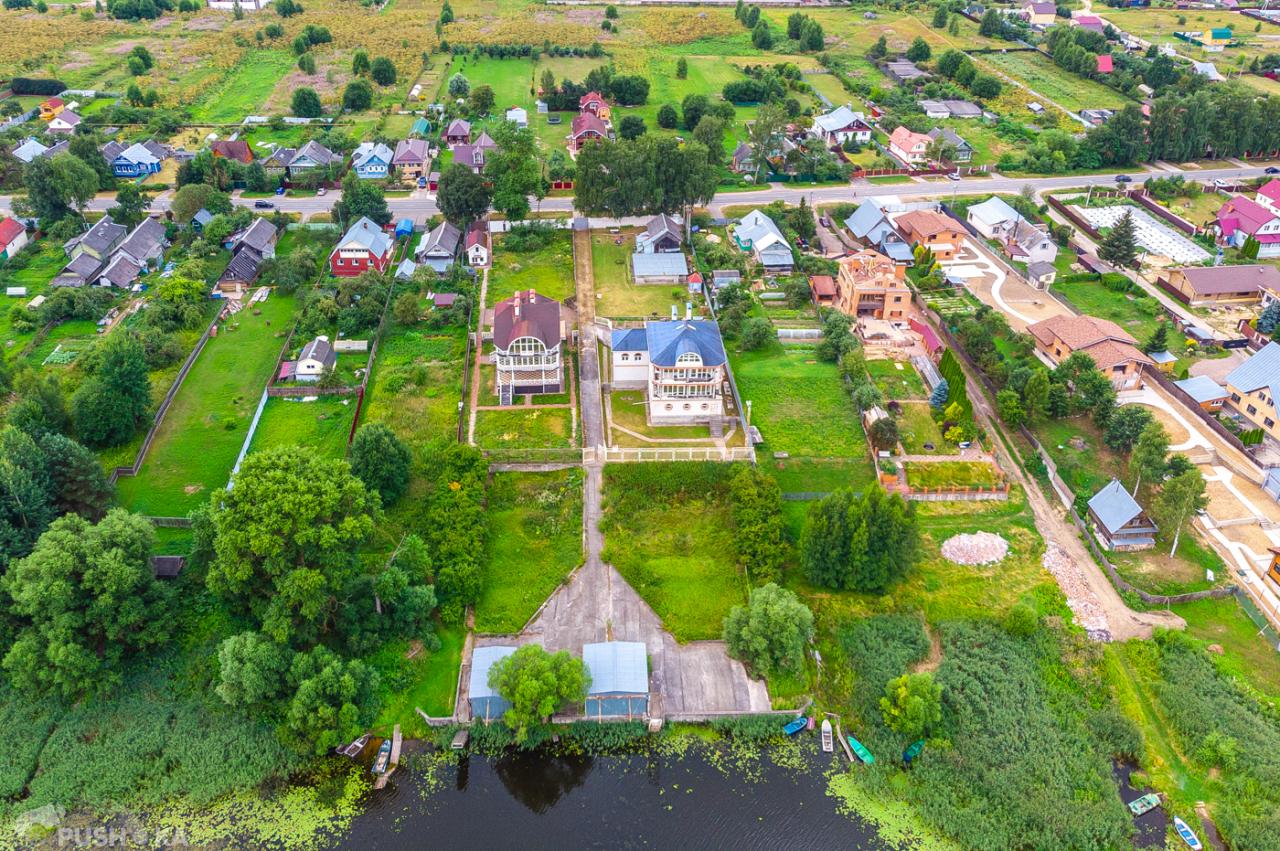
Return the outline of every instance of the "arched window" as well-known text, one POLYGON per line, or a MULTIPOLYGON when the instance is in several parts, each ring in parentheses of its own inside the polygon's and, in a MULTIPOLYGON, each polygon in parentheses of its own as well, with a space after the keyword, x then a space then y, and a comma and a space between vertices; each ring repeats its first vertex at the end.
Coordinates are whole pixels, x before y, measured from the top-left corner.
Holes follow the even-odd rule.
POLYGON ((676 362, 677 364, 698 365, 702 363, 701 357, 696 353, 689 352, 682 354, 678 357, 676 362))

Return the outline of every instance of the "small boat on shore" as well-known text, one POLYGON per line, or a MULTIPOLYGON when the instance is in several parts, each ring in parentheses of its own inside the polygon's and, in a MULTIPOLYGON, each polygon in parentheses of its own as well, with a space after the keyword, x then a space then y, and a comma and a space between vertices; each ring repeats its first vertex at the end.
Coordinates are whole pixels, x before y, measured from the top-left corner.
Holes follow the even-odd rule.
POLYGON ((1140 816, 1161 805, 1161 801, 1158 795, 1154 793, 1148 793, 1128 803, 1128 807, 1135 816, 1140 816))
POLYGON ((804 729, 808 723, 808 719, 803 716, 799 716, 788 723, 784 728, 783 732, 788 736, 793 735, 804 729))
POLYGON ((375 758, 370 772, 375 775, 382 775, 386 773, 389 765, 392 747, 392 743, 390 739, 385 739, 380 747, 375 758))
POLYGON ((821 725, 821 740, 823 752, 831 753, 834 749, 832 728, 830 720, 824 719, 821 725))
POLYGON ((1196 851, 1202 851, 1203 845, 1192 829, 1180 818, 1175 816, 1173 819, 1175 829, 1180 837, 1188 847, 1196 851))
POLYGON ((865 764, 870 765, 874 763, 874 757, 869 750, 851 735, 847 735, 846 738, 855 755, 865 764))

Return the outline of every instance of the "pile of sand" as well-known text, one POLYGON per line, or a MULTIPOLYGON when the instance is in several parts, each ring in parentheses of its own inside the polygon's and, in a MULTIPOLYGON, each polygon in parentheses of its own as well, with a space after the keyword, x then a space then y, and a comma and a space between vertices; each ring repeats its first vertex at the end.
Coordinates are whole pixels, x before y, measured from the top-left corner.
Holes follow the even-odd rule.
POLYGON ((987 532, 979 532, 974 534, 961 534, 951 537, 942 544, 941 551, 944 557, 955 564, 966 565, 982 565, 1000 562, 1008 553, 1008 542, 999 535, 987 532))

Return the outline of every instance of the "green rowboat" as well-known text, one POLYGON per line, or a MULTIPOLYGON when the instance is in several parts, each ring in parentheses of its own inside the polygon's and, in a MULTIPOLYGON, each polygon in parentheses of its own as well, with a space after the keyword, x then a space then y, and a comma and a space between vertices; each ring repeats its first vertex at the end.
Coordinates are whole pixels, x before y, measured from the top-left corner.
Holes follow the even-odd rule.
POLYGON ((846 738, 851 748, 855 754, 864 764, 869 765, 874 763, 874 757, 869 750, 851 735, 846 735, 846 738))
POLYGON ((1128 807, 1135 816, 1140 816, 1161 805, 1161 801, 1158 795, 1154 793, 1149 793, 1128 803, 1128 807))

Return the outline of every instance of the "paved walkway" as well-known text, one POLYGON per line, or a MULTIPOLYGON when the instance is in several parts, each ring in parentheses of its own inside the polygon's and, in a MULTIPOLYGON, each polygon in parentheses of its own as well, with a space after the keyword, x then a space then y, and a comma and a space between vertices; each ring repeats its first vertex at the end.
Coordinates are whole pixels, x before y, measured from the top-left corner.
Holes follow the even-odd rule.
POLYGON ((941 264, 946 271, 963 279, 967 289, 981 301, 999 310, 1009 319, 1010 325, 1015 331, 1024 331, 1027 325, 1058 315, 1069 315, 1070 311, 1049 293, 1037 289, 1022 279, 1009 273, 986 253, 985 247, 977 245, 975 240, 966 237, 963 247, 954 259, 941 264))

